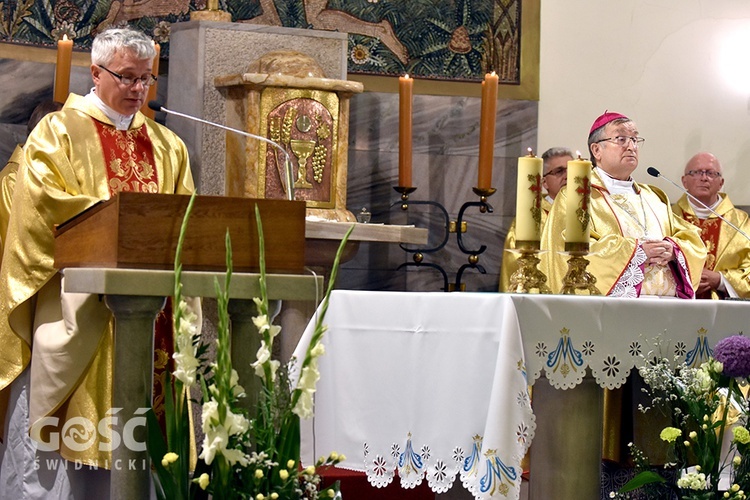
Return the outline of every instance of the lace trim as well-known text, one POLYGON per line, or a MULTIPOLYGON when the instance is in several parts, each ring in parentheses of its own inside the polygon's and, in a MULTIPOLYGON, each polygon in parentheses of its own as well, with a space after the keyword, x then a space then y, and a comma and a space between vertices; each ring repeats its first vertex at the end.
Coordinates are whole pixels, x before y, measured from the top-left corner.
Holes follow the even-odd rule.
MULTIPOLYGON (((363 446, 364 466, 369 483, 378 488, 387 487, 393 480, 397 469, 402 489, 409 489, 417 487, 426 479, 431 490, 436 493, 446 493, 452 486, 458 476, 463 486, 477 498, 487 498, 499 493, 505 497, 512 491, 519 491, 521 479, 521 471, 519 467, 506 464, 498 450, 482 450, 482 436, 477 435, 472 438, 471 452, 467 454, 463 447, 455 446, 450 457, 436 457, 428 445, 423 445, 418 452, 414 450, 410 434, 403 448, 398 444, 393 442, 389 454, 379 454, 371 455, 370 446, 366 441, 363 446)), ((516 432, 520 444, 527 449, 533 436, 533 429, 523 423, 516 432)), ((513 456, 511 460, 520 462, 521 456, 513 456)))
POLYGON ((646 253, 639 244, 634 254, 624 271, 612 289, 610 296, 619 297, 634 298, 638 297, 638 286, 641 285, 644 279, 643 266, 647 259, 646 253))

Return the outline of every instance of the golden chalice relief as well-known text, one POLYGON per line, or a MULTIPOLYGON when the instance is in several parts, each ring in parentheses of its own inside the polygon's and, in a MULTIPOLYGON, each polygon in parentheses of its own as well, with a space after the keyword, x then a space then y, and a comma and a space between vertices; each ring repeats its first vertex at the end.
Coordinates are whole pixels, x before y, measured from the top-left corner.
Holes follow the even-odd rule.
MULTIPOLYGON (((308 201, 308 206, 326 208, 333 208, 334 201, 333 196, 336 171, 335 158, 337 115, 338 117, 338 96, 331 92, 309 91, 310 97, 297 97, 286 95, 291 98, 278 103, 265 114, 266 118, 267 137, 281 145, 289 154, 292 165, 291 181, 296 199, 308 201)), ((266 198, 283 198, 287 197, 286 186, 285 155, 275 148, 267 147, 265 153, 264 185, 266 198)), ((263 99, 271 97, 270 102, 278 101, 280 96, 284 96, 282 89, 267 89, 279 93, 269 96, 263 95, 263 99)))

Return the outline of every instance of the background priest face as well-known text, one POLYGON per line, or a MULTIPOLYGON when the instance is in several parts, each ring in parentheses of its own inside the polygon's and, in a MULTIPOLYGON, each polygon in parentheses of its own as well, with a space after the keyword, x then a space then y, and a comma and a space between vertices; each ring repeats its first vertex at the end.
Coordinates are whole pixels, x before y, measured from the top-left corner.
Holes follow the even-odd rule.
POLYGON ((153 44, 144 34, 127 29, 121 30, 109 30, 97 36, 92 47, 92 60, 91 71, 96 95, 108 106, 118 113, 128 116, 136 113, 142 106, 146 99, 148 87, 156 82, 151 73, 153 59, 156 54, 153 44))
MULTIPOLYGON (((567 162, 573 160, 572 154, 564 153, 553 156, 545 157, 550 151, 554 152, 554 150, 549 150, 543 154, 544 166, 544 171, 542 183, 550 198, 554 199, 562 187, 566 184, 567 178, 567 162)), ((562 148, 556 148, 562 150, 562 148)))
POLYGON ((718 194, 724 183, 721 166, 718 160, 712 153, 697 153, 690 159, 686 165, 684 174, 682 178, 683 185, 687 191, 708 206, 715 204, 718 199, 718 194))
POLYGON ((619 120, 612 121, 604 126, 599 133, 602 137, 596 138, 590 147, 595 164, 611 176, 621 180, 628 180, 638 165, 639 144, 637 143, 638 135, 637 125, 633 121, 625 119, 625 121, 619 120))

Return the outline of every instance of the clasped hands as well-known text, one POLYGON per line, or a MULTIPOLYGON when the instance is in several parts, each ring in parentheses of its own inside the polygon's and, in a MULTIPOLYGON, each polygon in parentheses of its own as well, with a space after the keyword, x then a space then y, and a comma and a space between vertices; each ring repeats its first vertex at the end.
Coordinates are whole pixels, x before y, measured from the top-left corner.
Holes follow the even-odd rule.
POLYGON ((674 259, 675 255, 673 246, 671 242, 667 240, 662 240, 658 241, 642 241, 641 246, 647 257, 646 265, 657 265, 664 266, 674 259))

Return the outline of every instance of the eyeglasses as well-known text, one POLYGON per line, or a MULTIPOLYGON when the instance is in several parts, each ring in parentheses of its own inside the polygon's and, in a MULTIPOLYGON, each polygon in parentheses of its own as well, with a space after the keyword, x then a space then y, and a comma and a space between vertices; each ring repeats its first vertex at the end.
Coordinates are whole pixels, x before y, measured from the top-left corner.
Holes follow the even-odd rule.
POLYGON ((686 172, 686 174, 693 177, 700 177, 704 175, 711 179, 716 179, 722 177, 721 173, 713 170, 690 170, 686 172))
POLYGON ((604 142, 605 141, 609 141, 614 143, 621 147, 626 147, 631 140, 634 147, 637 148, 641 147, 646 140, 642 137, 620 136, 615 137, 607 138, 596 141, 596 143, 604 142))
POLYGON ((559 177, 567 173, 567 167, 565 167, 561 166, 554 169, 543 175, 543 177, 546 177, 551 175, 557 177, 559 177))
POLYGON ((96 65, 100 68, 106 71, 118 79, 124 85, 129 87, 134 85, 136 82, 140 82, 144 87, 149 87, 155 84, 157 80, 157 77, 151 74, 138 78, 125 76, 112 71, 105 67, 101 65, 96 65))

